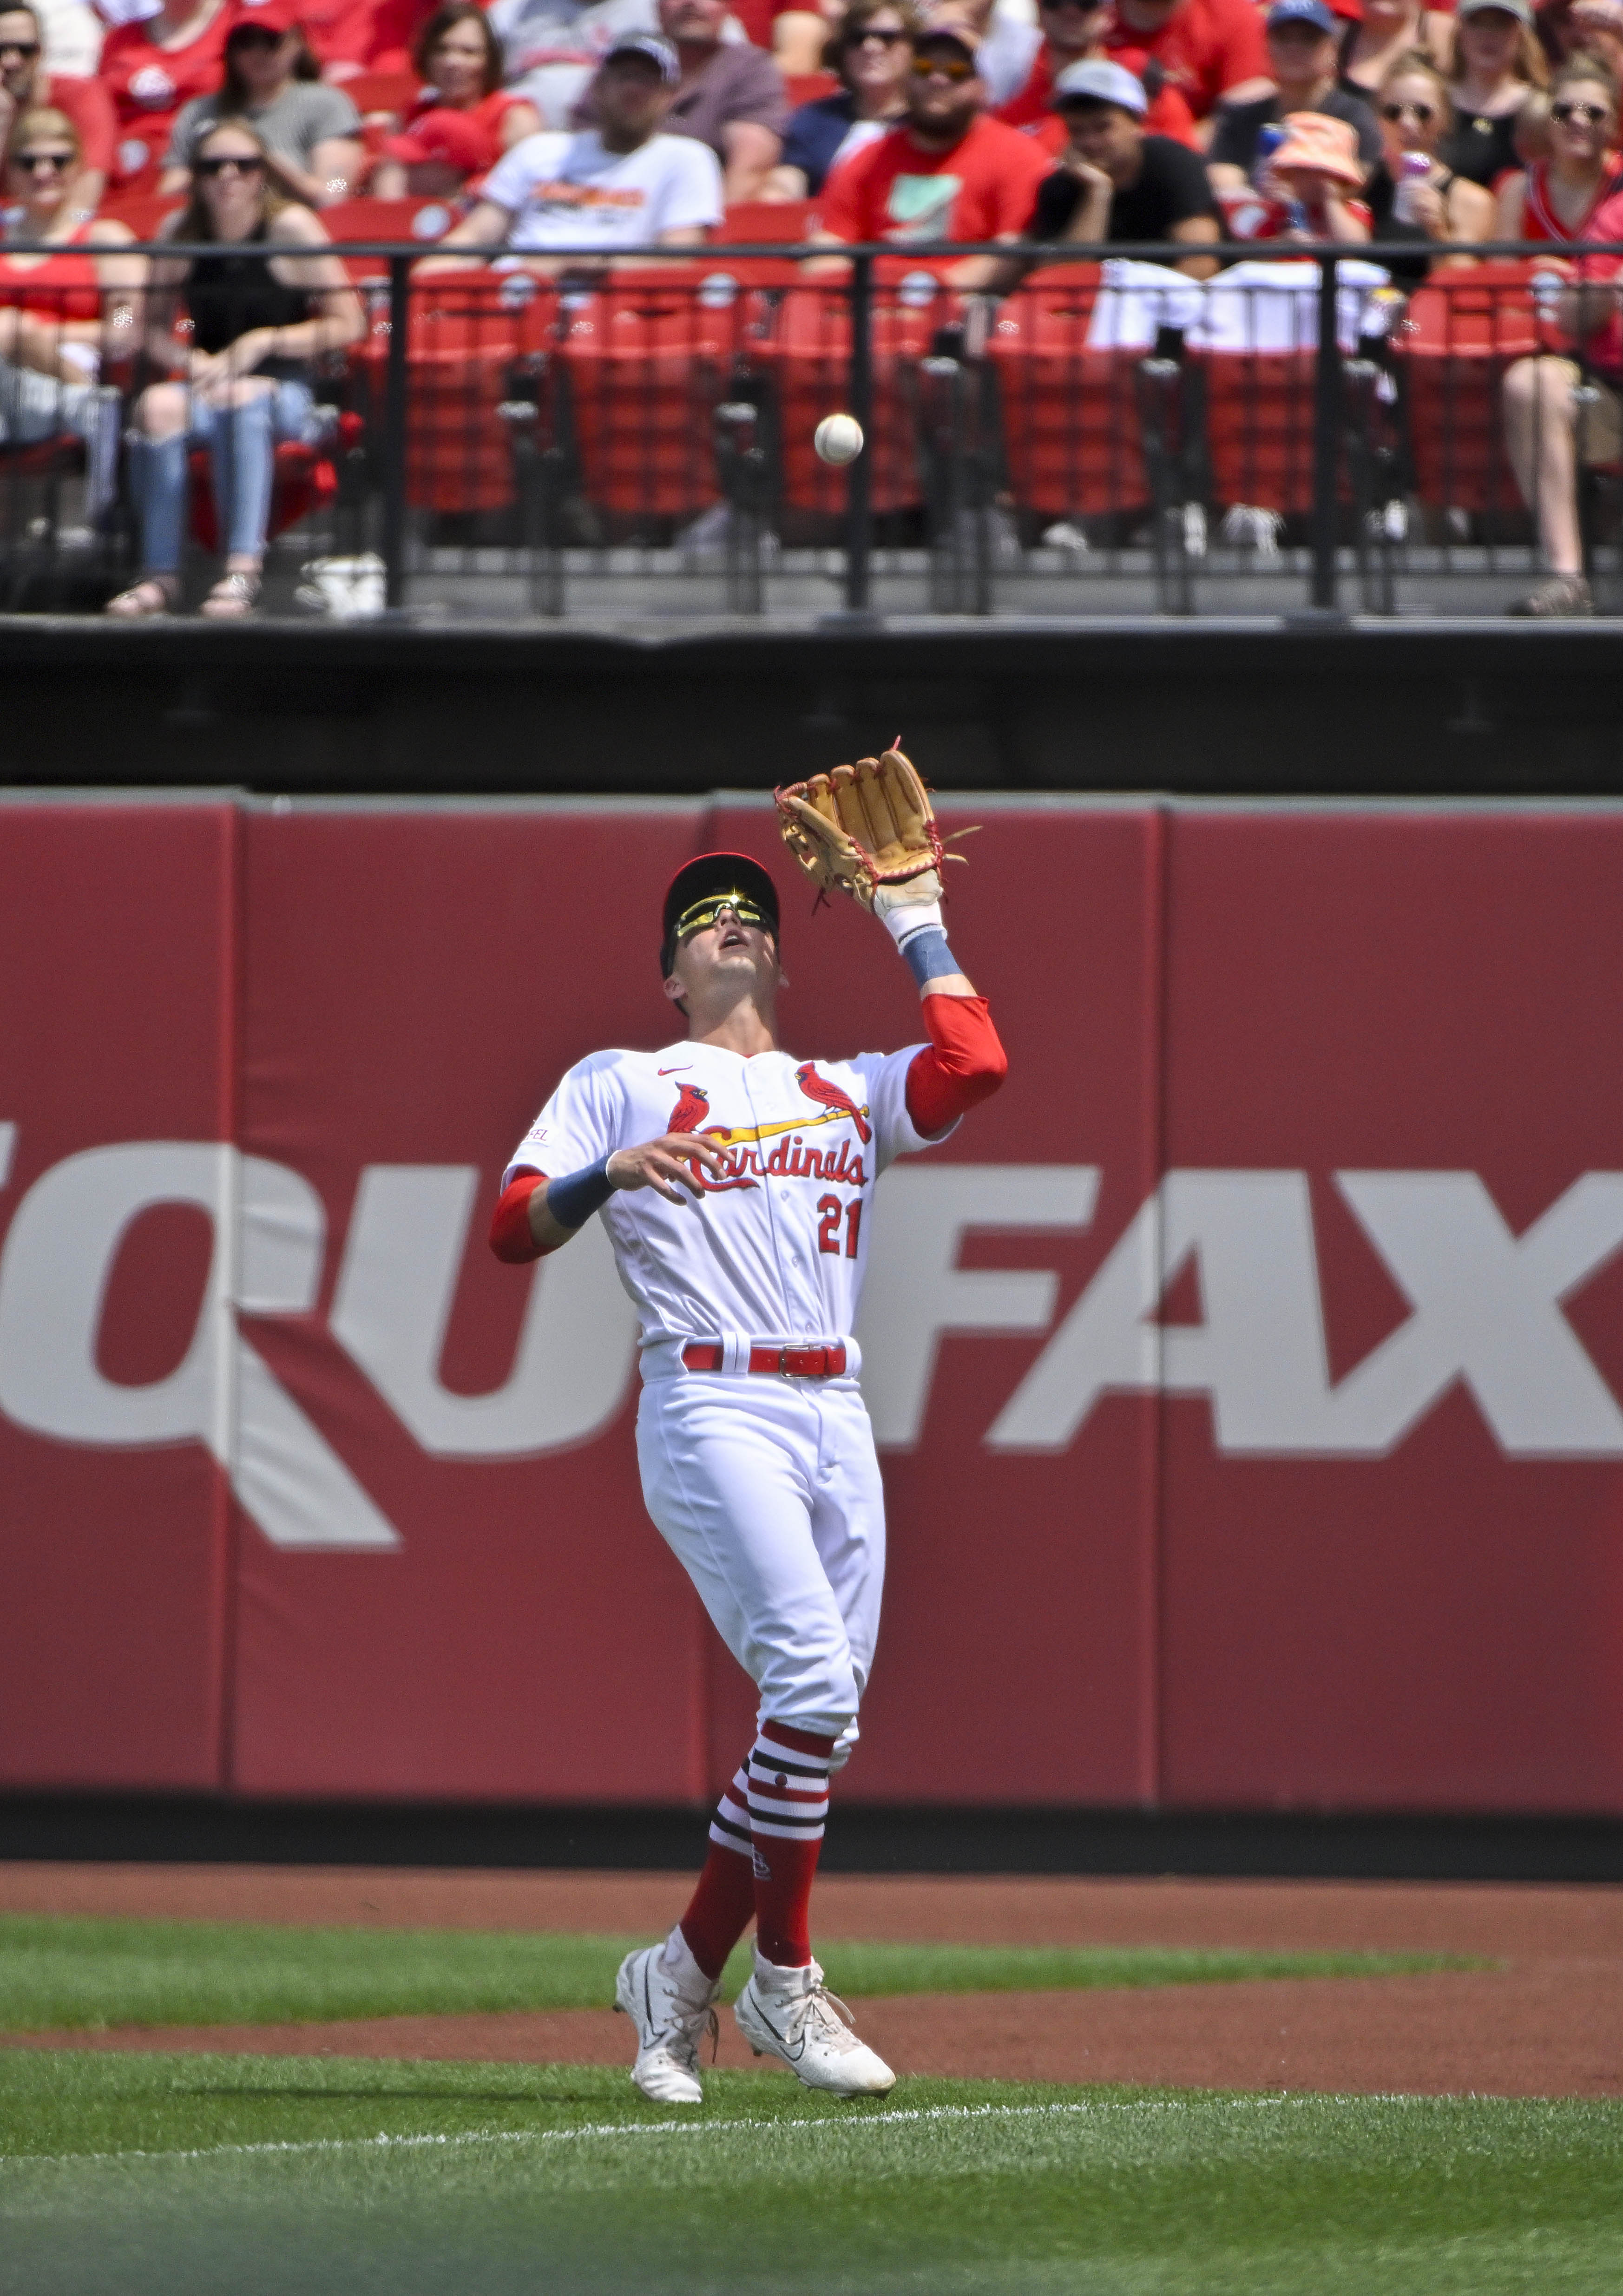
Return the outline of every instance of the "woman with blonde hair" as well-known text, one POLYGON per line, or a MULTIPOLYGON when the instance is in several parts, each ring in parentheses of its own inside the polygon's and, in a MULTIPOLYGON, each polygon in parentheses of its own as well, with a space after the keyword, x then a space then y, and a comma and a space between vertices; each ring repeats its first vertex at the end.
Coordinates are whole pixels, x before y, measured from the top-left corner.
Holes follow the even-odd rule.
MULTIPOLYGON (((1484 241, 1494 236, 1495 209, 1492 196, 1483 186, 1458 175, 1439 154, 1455 127, 1455 114, 1447 82, 1429 56, 1416 50, 1396 60, 1381 86, 1376 101, 1384 151, 1368 182, 1365 195, 1371 212, 1373 241, 1383 246, 1436 249, 1451 242, 1484 241)), ((1417 283, 1430 270, 1430 258, 1383 255, 1380 258, 1399 281, 1417 283)), ((1456 256, 1444 258, 1455 266, 1474 260, 1456 256)))
POLYGON ((160 236, 182 245, 217 242, 218 253, 156 259, 146 339, 154 360, 180 373, 145 390, 136 406, 129 467, 142 536, 143 575, 105 610, 119 619, 135 619, 169 611, 177 602, 190 450, 200 444, 209 449, 216 509, 225 543, 225 569, 201 608, 209 619, 235 619, 252 611, 258 600, 278 444, 314 441, 319 433, 311 384, 314 361, 359 339, 365 326, 361 305, 316 213, 287 198, 270 182, 267 148, 254 129, 240 119, 225 119, 206 132, 193 154, 193 195, 187 208, 166 220, 160 236), (189 347, 180 351, 173 328, 182 316, 191 321, 189 347))
POLYGON ((1499 178, 1518 165, 1515 141, 1518 118, 1529 89, 1548 86, 1549 67, 1535 31, 1531 0, 1459 0, 1451 55, 1445 68, 1455 113, 1455 127, 1440 156, 1456 173, 1493 191, 1499 178))
POLYGON ((0 242, 0 435, 12 444, 34 444, 67 432, 83 439, 89 459, 93 511, 111 496, 116 462, 119 408, 116 393, 97 389, 103 360, 136 350, 144 260, 120 251, 131 245, 131 234, 121 223, 84 218, 75 206, 75 185, 81 178, 82 150, 74 121, 59 109, 45 107, 24 111, 15 121, 4 159, 4 223, 0 242), (12 252, 13 244, 44 247, 44 253, 12 252))
POLYGON ((1623 185, 1623 163, 1616 150, 1619 125, 1619 89, 1611 72, 1598 56, 1574 53, 1558 68, 1551 85, 1548 106, 1548 157, 1535 160, 1503 184, 1498 198, 1495 237, 1543 242, 1577 240, 1584 236, 1598 209, 1623 185))

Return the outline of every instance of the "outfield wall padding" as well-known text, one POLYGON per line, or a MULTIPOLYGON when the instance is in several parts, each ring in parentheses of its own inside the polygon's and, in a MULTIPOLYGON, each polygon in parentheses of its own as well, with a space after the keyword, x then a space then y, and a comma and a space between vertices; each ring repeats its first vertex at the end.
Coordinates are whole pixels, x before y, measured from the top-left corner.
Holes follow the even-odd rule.
MULTIPOLYGON (((843 1797, 877 1803, 1623 1814, 1623 812, 1609 808, 1301 807, 954 798, 944 825, 983 823, 954 882, 954 947, 990 1000, 1012 1059, 1007 1086, 933 1155, 900 1163, 881 1185, 861 1334, 889 1501, 891 1565, 879 1664, 843 1797)), ((392 805, 241 800, 227 794, 161 801, 24 799, 0 805, 0 1786, 389 1800, 693 1804, 730 1775, 750 1734, 752 1696, 641 1509, 632 1445, 635 1329, 597 1227, 534 1272, 499 1267, 483 1243, 496 1176, 561 1069, 602 1045, 660 1042, 657 909, 668 874, 693 851, 736 845, 775 865, 785 891, 786 1039, 807 1056, 902 1045, 918 1033, 913 985, 871 920, 796 889, 765 806, 744 800, 392 805)))

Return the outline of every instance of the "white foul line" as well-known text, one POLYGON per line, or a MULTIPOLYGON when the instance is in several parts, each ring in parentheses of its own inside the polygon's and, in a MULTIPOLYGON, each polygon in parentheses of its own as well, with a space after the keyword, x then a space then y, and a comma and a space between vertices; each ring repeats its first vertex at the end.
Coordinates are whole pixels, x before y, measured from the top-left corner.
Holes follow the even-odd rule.
MULTIPOLYGON (((1021 2106, 984 2104, 892 2109, 844 2118, 764 2120, 738 2118, 660 2122, 584 2124, 556 2129, 473 2131, 344 2138, 267 2141, 193 2149, 52 2155, 0 2154, 0 2167, 154 2161, 195 2161, 225 2157, 293 2155, 355 2150, 447 2148, 491 2144, 545 2144, 600 2138, 694 2136, 765 2131, 823 2132, 903 2124, 993 2119, 1049 2118, 1180 2111, 1185 2109, 1178 2099, 1149 2099, 1112 2103, 1070 2102, 1021 2106)), ((1225 2101, 1231 2109, 1254 2109, 1354 2101, 1321 2092, 1272 2095, 1233 2095, 1225 2101)), ((1362 2103, 1410 2102, 1406 2096, 1360 2095, 1362 2103)), ((382 2091, 377 2102, 387 2103, 389 2092, 382 2091)))

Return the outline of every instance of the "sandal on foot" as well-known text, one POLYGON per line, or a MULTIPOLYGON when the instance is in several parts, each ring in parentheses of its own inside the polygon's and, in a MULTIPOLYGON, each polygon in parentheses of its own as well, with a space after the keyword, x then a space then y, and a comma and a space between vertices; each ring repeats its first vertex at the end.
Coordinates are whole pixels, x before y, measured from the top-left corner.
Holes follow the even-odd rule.
POLYGON ((173 611, 178 592, 178 583, 176 578, 162 575, 147 575, 108 602, 102 610, 106 616, 120 619, 143 619, 167 614, 173 611))
POLYGON ((1581 574, 1556 574, 1509 609, 1512 615, 1542 619, 1589 616, 1594 611, 1588 583, 1581 574))
POLYGON ((238 619, 250 614, 258 604, 262 589, 261 577, 257 573, 236 571, 225 573, 211 590, 201 607, 201 616, 210 619, 238 619))

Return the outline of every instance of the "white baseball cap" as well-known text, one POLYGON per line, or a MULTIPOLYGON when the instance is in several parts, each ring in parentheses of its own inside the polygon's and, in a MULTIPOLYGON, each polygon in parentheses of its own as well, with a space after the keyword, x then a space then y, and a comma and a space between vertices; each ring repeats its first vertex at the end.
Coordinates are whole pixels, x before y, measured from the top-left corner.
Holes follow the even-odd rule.
POLYGON ((1061 72, 1053 85, 1053 101, 1056 109, 1077 98, 1111 103, 1142 117, 1148 110, 1148 100, 1141 81, 1123 66, 1099 58, 1072 63, 1061 72))
POLYGON ((602 60, 605 63, 623 55, 638 54, 652 62, 660 70, 663 82, 669 86, 679 86, 681 78, 680 59, 674 45, 660 34, 650 32, 629 32, 615 39, 606 52, 602 60))

